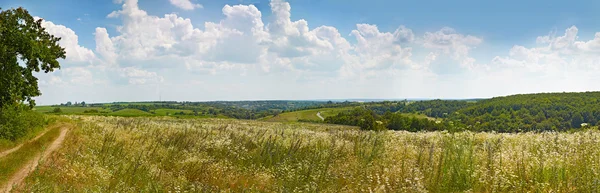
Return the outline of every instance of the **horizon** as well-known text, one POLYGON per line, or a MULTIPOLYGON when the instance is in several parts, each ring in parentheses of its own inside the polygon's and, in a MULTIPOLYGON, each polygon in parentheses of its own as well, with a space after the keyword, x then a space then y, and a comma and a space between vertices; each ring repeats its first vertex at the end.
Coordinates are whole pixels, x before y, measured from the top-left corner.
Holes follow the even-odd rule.
POLYGON ((60 61, 61 69, 51 73, 36 73, 42 95, 35 98, 37 104, 45 105, 77 100, 92 101, 212 101, 288 100, 343 99, 403 99, 408 98, 453 99, 487 98, 525 93, 570 92, 581 92, 600 89, 596 72, 600 67, 600 26, 595 25, 600 16, 595 9, 600 3, 593 1, 564 2, 560 1, 499 2, 477 2, 462 0, 450 3, 443 1, 427 2, 363 1, 325 2, 272 0, 244 1, 234 0, 216 1, 194 0, 115 0, 111 2, 62 0, 58 2, 7 0, 0 4, 3 9, 23 7, 32 15, 44 19, 43 25, 49 33, 62 38, 59 44, 66 49, 66 59, 60 61))

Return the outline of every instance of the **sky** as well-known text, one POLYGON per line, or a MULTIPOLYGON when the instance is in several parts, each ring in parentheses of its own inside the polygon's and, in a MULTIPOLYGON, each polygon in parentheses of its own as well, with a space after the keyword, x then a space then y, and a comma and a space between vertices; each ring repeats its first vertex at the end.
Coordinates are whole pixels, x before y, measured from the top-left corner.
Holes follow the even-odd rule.
POLYGON ((447 99, 470 98, 484 98, 524 93, 600 91, 600 24, 599 1, 508 0, 498 1, 459 0, 455 1, 329 0, 224 0, 139 0, 90 1, 68 0, 47 1, 43 0, 1 0, 1 9, 24 7, 35 17, 44 19, 43 25, 49 33, 62 38, 59 44, 66 49, 66 59, 60 61, 61 69, 47 74, 37 73, 42 96, 36 97, 37 104, 56 104, 71 101, 101 102, 132 101, 293 100, 366 98, 371 99, 436 98, 447 99))

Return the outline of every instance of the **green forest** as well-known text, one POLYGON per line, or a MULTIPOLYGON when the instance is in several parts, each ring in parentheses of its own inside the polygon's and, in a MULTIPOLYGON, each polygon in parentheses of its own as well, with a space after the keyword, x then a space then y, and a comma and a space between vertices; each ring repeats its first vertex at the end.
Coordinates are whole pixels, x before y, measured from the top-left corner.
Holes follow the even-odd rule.
POLYGON ((385 126, 389 129, 396 130, 421 131, 446 130, 492 131, 501 132, 553 131, 565 131, 585 127, 600 125, 600 92, 585 92, 583 93, 547 93, 514 95, 474 101, 448 100, 433 100, 410 102, 406 101, 386 102, 363 104, 362 109, 357 109, 352 112, 341 113, 324 121, 328 123, 341 124, 359 126, 363 129, 371 130, 380 126, 385 126), (422 118, 413 118, 405 116, 398 113, 418 113, 437 118, 443 118, 443 121, 434 121, 422 118))

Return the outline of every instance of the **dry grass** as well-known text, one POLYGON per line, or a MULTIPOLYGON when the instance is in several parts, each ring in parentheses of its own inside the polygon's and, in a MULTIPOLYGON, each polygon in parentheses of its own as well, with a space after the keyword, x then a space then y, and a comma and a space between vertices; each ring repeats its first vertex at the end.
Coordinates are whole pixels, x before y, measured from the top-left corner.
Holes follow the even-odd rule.
POLYGON ((463 132, 454 134, 442 132, 415 133, 390 131, 382 132, 369 132, 341 126, 295 123, 275 123, 221 119, 182 120, 167 118, 86 117, 71 117, 80 120, 78 124, 80 129, 72 131, 59 153, 40 167, 18 190, 25 192, 263 192, 597 192, 600 167, 600 131, 590 131, 571 133, 541 133, 504 134, 463 132))

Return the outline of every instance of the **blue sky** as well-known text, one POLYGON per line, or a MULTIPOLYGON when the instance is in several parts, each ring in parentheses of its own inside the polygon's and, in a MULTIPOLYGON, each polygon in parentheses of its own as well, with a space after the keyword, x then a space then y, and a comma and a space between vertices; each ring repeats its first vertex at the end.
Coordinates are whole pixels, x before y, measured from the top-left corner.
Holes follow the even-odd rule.
POLYGON ((38 104, 51 104, 69 101, 107 102, 114 101, 173 100, 202 101, 213 100, 312 99, 344 98, 469 98, 538 92, 585 91, 598 90, 596 71, 600 69, 600 31, 598 10, 600 2, 594 1, 385 1, 299 0, 281 1, 238 0, 220 1, 186 0, 159 0, 143 1, 127 0, 105 1, 38 1, 5 0, 0 5, 4 9, 22 6, 35 16, 45 19, 45 27, 52 33, 63 38, 61 45, 67 48, 67 59, 61 62, 62 69, 52 74, 39 74, 42 96, 37 98, 38 104))

